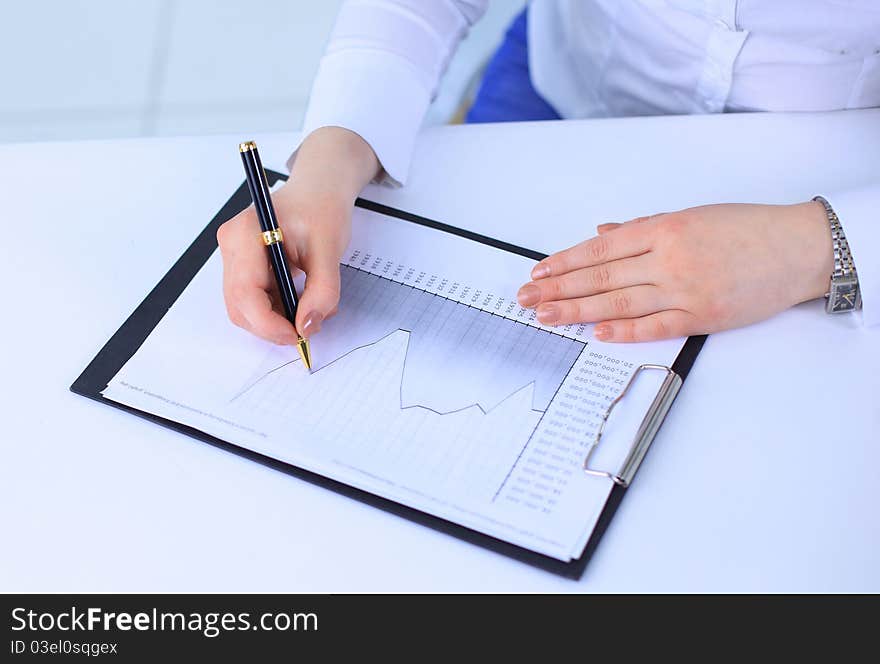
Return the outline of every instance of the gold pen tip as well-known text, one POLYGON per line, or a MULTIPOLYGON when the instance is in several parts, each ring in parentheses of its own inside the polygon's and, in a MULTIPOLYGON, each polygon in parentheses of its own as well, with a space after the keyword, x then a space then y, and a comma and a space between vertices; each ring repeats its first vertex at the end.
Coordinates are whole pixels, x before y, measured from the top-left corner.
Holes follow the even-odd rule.
POLYGON ((299 337, 297 344, 297 350, 304 365, 309 372, 311 372, 312 366, 312 361, 309 342, 307 338, 299 337))
POLYGON ((254 141, 247 141, 239 144, 239 149, 241 153, 249 151, 256 150, 256 145, 254 141))

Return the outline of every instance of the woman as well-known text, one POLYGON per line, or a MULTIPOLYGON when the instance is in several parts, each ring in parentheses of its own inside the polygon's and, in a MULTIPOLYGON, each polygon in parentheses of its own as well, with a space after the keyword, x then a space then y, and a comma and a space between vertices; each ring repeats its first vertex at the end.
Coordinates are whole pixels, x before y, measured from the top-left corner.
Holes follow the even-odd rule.
MULTIPOLYGON (((514 22, 486 72, 468 121, 545 120, 563 118, 748 111, 838 110, 880 106, 880 6, 872 0, 577 0, 535 0, 514 22)), ((719 204, 598 226, 598 235, 539 262, 517 295, 522 306, 533 307, 544 324, 597 323, 593 333, 603 341, 640 341, 717 331, 761 320, 800 302, 829 295, 827 311, 854 311, 864 299, 864 323, 880 324, 880 228, 875 216, 880 204, 880 183, 787 205, 719 204)), ((273 196, 293 262, 308 275, 294 328, 272 306, 272 281, 252 209, 223 224, 218 235, 224 262, 224 294, 231 321, 278 344, 296 344, 297 332, 309 338, 336 309, 339 298, 339 260, 348 243, 353 202, 368 181, 404 184, 416 133, 449 59, 466 31, 485 11, 487 0, 351 0, 343 5, 313 86, 301 143, 289 162, 293 178, 273 196)))

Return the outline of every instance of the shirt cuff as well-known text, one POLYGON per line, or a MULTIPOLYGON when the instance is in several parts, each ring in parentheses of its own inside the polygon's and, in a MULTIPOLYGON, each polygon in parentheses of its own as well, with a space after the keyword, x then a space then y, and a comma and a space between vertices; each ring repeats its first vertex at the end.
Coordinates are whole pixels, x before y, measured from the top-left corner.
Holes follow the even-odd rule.
POLYGON ((871 326, 880 325, 880 183, 846 191, 835 192, 825 197, 831 205, 838 217, 850 248, 858 277, 863 306, 863 324, 871 326))
MULTIPOLYGON (((328 54, 322 59, 313 86, 299 144, 313 131, 321 127, 336 126, 355 132, 369 144, 379 160, 382 170, 374 181, 399 186, 406 182, 416 136, 430 101, 430 90, 415 68, 404 59, 388 53, 365 51, 354 54, 350 52, 328 54)), ((288 161, 288 167, 292 167, 298 146, 288 161)))

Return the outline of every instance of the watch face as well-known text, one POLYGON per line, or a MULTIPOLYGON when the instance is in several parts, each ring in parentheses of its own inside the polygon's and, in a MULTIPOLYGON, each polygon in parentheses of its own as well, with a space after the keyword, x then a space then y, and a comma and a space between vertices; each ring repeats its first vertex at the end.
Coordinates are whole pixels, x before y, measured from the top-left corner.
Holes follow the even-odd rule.
POLYGON ((831 312, 840 312, 855 310, 858 291, 858 286, 856 282, 842 282, 844 283, 832 284, 830 298, 831 312))

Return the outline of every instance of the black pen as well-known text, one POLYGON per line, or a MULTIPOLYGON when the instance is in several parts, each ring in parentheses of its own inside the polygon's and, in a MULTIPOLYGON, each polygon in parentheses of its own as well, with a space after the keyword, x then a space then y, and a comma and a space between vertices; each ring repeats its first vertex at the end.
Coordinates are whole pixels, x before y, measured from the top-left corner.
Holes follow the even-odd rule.
MULTIPOLYGON (((270 194, 268 182, 256 145, 253 141, 241 142, 239 147, 246 174, 248 184, 262 232, 261 238, 267 249, 275 278, 278 286, 286 318, 295 326, 295 322, 298 300, 295 287, 287 263, 283 247, 283 236, 276 217, 270 194)), ((305 367, 310 371, 312 366, 309 340, 298 334, 297 349, 305 367)))

